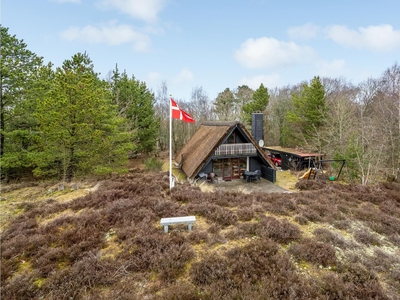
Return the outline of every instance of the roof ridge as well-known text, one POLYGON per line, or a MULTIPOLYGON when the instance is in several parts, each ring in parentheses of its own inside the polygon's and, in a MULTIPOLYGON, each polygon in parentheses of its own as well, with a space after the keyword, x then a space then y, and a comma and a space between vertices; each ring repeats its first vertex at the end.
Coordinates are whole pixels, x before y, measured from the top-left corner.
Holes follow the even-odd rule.
POLYGON ((210 126, 230 126, 235 125, 241 123, 238 121, 205 121, 201 123, 201 125, 210 126))

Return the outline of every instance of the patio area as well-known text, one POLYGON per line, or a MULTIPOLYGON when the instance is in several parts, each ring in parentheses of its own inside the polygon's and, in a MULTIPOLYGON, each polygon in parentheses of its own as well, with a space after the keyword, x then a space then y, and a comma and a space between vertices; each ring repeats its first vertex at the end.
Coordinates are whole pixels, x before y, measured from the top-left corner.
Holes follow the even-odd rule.
POLYGON ((265 179, 261 177, 260 181, 248 182, 243 179, 237 179, 229 181, 225 181, 219 180, 218 182, 210 183, 204 182, 200 184, 200 188, 205 191, 219 190, 222 191, 239 191, 248 194, 252 192, 275 193, 292 193, 288 190, 265 179))

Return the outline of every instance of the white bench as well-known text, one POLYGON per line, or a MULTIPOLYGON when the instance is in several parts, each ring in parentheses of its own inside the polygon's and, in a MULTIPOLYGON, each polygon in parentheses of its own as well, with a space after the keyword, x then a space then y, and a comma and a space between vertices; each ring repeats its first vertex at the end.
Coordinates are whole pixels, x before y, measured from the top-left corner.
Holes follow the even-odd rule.
POLYGON ((192 227, 192 225, 196 220, 195 216, 186 216, 184 217, 178 217, 162 218, 160 222, 161 225, 164 226, 164 232, 167 233, 168 233, 168 227, 169 225, 180 224, 188 224, 188 230, 191 231, 192 227))

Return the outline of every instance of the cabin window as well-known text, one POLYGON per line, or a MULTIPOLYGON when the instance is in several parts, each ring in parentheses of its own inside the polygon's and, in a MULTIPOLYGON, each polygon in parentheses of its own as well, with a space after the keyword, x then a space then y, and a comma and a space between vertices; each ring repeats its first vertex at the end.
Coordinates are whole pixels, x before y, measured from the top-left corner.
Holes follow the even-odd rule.
POLYGON ((228 137, 227 142, 228 144, 232 144, 236 143, 236 133, 234 132, 228 137))

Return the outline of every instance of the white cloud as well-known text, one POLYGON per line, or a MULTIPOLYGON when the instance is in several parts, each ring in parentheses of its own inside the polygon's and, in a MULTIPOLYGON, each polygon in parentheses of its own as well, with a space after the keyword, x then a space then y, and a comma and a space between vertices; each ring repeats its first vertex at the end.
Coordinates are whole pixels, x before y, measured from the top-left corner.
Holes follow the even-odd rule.
POLYGON ((173 79, 173 81, 179 83, 186 82, 190 81, 194 79, 193 73, 187 68, 183 68, 173 79))
POLYGON ((114 21, 109 23, 98 27, 89 25, 82 28, 76 27, 71 27, 60 34, 62 38, 69 41, 80 41, 90 43, 114 45, 119 45, 129 43, 133 43, 133 49, 138 52, 144 52, 148 50, 151 42, 148 36, 139 32, 134 30, 130 25, 116 25, 114 21))
POLYGON ((346 65, 345 60, 341 59, 335 59, 337 60, 329 61, 322 61, 317 64, 318 72, 319 75, 321 76, 334 78, 335 77, 339 77, 343 76, 346 71, 345 66, 346 68, 346 65))
POLYGON ((341 25, 335 25, 327 28, 327 36, 335 42, 343 46, 385 52, 386 51, 391 51, 400 48, 400 30, 394 30, 391 25, 384 25, 376 26, 360 27, 356 30, 349 29, 345 26, 341 25))
POLYGON ((239 80, 238 85, 239 86, 243 85, 247 85, 248 86, 254 90, 258 89, 260 87, 261 83, 266 87, 270 89, 272 89, 278 86, 282 86, 284 83, 280 75, 276 74, 271 74, 273 75, 260 75, 252 77, 244 77, 239 80))
POLYGON ((240 48, 235 52, 234 57, 241 64, 248 68, 264 68, 279 67, 291 65, 295 65, 311 61, 317 56, 315 52, 310 46, 301 46, 293 42, 287 42, 279 41, 273 38, 262 37, 258 39, 249 39, 242 44, 240 48))
POLYGON ((296 27, 292 27, 288 29, 288 34, 290 38, 295 39, 309 39, 317 37, 318 34, 321 29, 317 26, 311 23, 307 23, 303 25, 296 27))
POLYGON ((108 9, 116 9, 133 17, 148 22, 153 23, 157 21, 157 16, 160 11, 165 7, 166 0, 103 0, 98 2, 99 6, 108 9))

